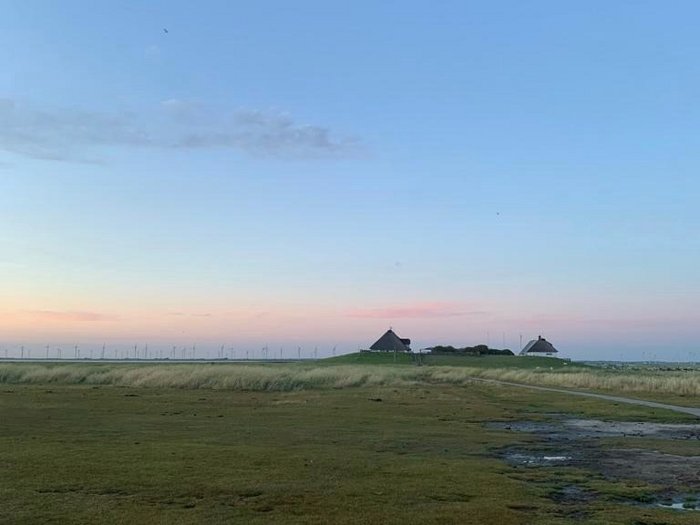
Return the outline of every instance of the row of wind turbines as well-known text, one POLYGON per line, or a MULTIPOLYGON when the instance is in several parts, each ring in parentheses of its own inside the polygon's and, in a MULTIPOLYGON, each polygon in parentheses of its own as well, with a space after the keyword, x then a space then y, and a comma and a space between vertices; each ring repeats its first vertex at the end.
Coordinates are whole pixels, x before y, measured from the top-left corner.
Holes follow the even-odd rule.
MULTIPOLYGON (((316 345, 312 351, 305 350, 300 346, 290 350, 283 347, 276 349, 270 349, 268 345, 258 349, 244 348, 222 345, 214 351, 210 347, 198 350, 197 345, 185 346, 174 345, 165 348, 161 346, 154 348, 146 344, 140 346, 136 344, 131 347, 117 346, 109 346, 105 343, 101 347, 89 346, 83 349, 79 344, 71 347, 47 345, 41 348, 19 345, 0 347, 0 359, 18 360, 146 360, 151 361, 170 360, 182 361, 193 360, 289 360, 318 359, 320 349, 316 345)), ((332 356, 336 355, 337 345, 330 352, 332 356)))

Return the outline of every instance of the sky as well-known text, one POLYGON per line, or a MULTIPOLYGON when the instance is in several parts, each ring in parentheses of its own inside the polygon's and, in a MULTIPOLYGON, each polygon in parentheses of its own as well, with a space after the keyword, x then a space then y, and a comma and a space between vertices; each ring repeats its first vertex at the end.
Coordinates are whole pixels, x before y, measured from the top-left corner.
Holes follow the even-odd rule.
POLYGON ((0 349, 73 347, 190 346, 258 351, 263 347, 324 355, 365 349, 390 326, 416 348, 445 344, 520 348, 520 343, 543 334, 566 358, 700 360, 700 119, 699 4, 695 2, 423 1, 128 1, 114 2, 5 0, 0 21, 0 349))

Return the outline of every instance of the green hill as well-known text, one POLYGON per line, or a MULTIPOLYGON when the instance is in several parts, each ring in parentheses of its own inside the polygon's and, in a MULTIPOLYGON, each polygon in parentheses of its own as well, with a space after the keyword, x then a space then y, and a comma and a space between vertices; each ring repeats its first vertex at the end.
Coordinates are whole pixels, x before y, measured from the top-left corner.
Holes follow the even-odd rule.
POLYGON ((358 352, 319 360, 318 363, 331 364, 362 364, 373 365, 414 364, 413 354, 386 352, 358 352))
MULTIPOLYGON (((573 365, 570 361, 558 358, 546 357, 497 356, 489 355, 481 356, 459 355, 422 355, 423 364, 430 366, 461 366, 483 368, 518 368, 522 369, 543 368, 562 368, 573 365)), ((403 364, 415 364, 416 354, 382 352, 358 352, 320 360, 319 363, 330 364, 384 365, 403 364)), ((577 368, 584 365, 576 363, 577 368)))
MULTIPOLYGON (((546 368, 562 368, 574 365, 570 361, 563 359, 548 357, 518 356, 499 356, 495 355, 475 356, 427 355, 425 358, 425 364, 436 366, 463 366, 481 368, 514 368, 523 369, 546 368)), ((580 367, 579 363, 574 366, 580 367)))

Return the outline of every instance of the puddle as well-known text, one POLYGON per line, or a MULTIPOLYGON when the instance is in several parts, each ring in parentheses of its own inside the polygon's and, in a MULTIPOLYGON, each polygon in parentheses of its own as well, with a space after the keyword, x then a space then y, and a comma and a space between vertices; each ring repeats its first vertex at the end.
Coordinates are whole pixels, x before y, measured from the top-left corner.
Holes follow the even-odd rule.
POLYGON ((681 511, 700 511, 700 501, 696 495, 685 495, 677 496, 673 498, 668 498, 659 502, 657 502, 653 505, 656 507, 681 511))
POLYGON ((681 456, 644 448, 615 448, 603 447, 598 444, 597 438, 621 437, 630 438, 633 445, 635 437, 676 440, 700 440, 700 424, 664 424, 644 422, 609 422, 597 420, 573 419, 555 419, 547 421, 515 421, 486 423, 488 428, 532 434, 540 440, 530 446, 522 445, 502 449, 496 454, 511 465, 530 467, 576 466, 598 473, 610 480, 637 480, 670 488, 679 485, 693 488, 700 487, 700 453, 695 456, 681 456))
POLYGON ((562 449, 563 443, 557 443, 543 450, 540 444, 535 450, 521 447, 503 449, 497 453, 504 460, 513 466, 542 467, 576 466, 596 472, 611 480, 631 479, 671 487, 679 484, 690 487, 700 487, 700 456, 680 456, 642 449, 599 448, 572 443, 562 449))
MULTIPOLYGON (((633 447, 637 444, 644 446, 642 438, 666 440, 700 440, 700 424, 669 424, 645 422, 615 422, 581 419, 554 418, 543 421, 514 421, 485 423, 486 428, 531 434, 537 441, 528 444, 522 443, 503 448, 494 453, 513 467, 550 469, 554 479, 558 476, 559 468, 573 467, 583 469, 610 481, 626 483, 630 480, 656 486, 658 490, 646 499, 623 501, 627 504, 666 509, 675 512, 700 512, 700 494, 695 493, 700 486, 700 446, 697 455, 691 456, 676 455, 646 448, 612 448, 601 444, 601 438, 625 438, 626 445, 633 447), (683 487, 691 492, 681 493, 677 487, 683 487)), ((585 486, 568 485, 554 491, 548 496, 556 502, 567 519, 577 520, 586 518, 586 505, 599 496, 596 492, 586 487, 585 486)))
POLYGON ((555 455, 550 452, 534 452, 528 450, 524 451, 521 449, 515 450, 511 449, 503 452, 502 457, 509 463, 513 465, 537 467, 538 466, 544 466, 567 465, 572 463, 572 455, 555 455))
POLYGON ((700 511, 700 509, 694 504, 690 504, 679 502, 675 503, 667 504, 662 503, 658 503, 657 506, 663 508, 679 510, 686 511, 700 511))

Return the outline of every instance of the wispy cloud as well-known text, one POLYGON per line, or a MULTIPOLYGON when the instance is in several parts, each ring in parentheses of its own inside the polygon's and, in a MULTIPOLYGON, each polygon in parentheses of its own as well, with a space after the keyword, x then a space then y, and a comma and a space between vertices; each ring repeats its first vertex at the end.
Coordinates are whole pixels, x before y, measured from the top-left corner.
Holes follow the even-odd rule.
POLYGON ((113 316, 97 312, 83 311, 65 311, 43 310, 32 310, 24 313, 29 317, 40 322, 46 321, 51 322, 94 322, 107 321, 117 319, 113 316))
POLYGON ((346 156, 359 150, 359 141, 348 138, 335 138, 330 129, 324 127, 300 124, 284 113, 242 110, 233 113, 229 119, 217 128, 192 131, 184 135, 174 146, 180 148, 227 148, 241 150, 258 157, 299 158, 313 158, 346 156))
POLYGON ((89 146, 112 145, 148 145, 152 143, 145 132, 126 114, 109 114, 71 109, 47 111, 28 108, 4 98, 0 103, 0 149, 10 152, 34 158, 48 160, 89 160, 90 156, 84 154, 84 147, 89 146))
POLYGON ((185 317, 213 317, 212 313, 205 312, 201 313, 195 313, 175 312, 171 312, 167 313, 168 316, 185 317))
POLYGON ((354 309, 348 312, 347 317, 381 319, 418 318, 432 318, 466 316, 482 316, 487 315, 487 312, 470 310, 463 305, 447 302, 422 302, 410 304, 375 308, 354 309))
POLYGON ((113 113, 87 111, 76 109, 39 109, 23 105, 8 99, 0 99, 0 150, 42 160, 93 162, 100 160, 99 149, 105 146, 158 148, 172 148, 184 150, 226 148, 258 157, 288 159, 335 158, 355 156, 362 150, 359 140, 347 137, 339 137, 327 127, 299 123, 289 115, 278 111, 243 110, 229 111, 219 108, 206 108, 197 102, 169 99, 150 111, 138 113, 118 112, 113 113))

